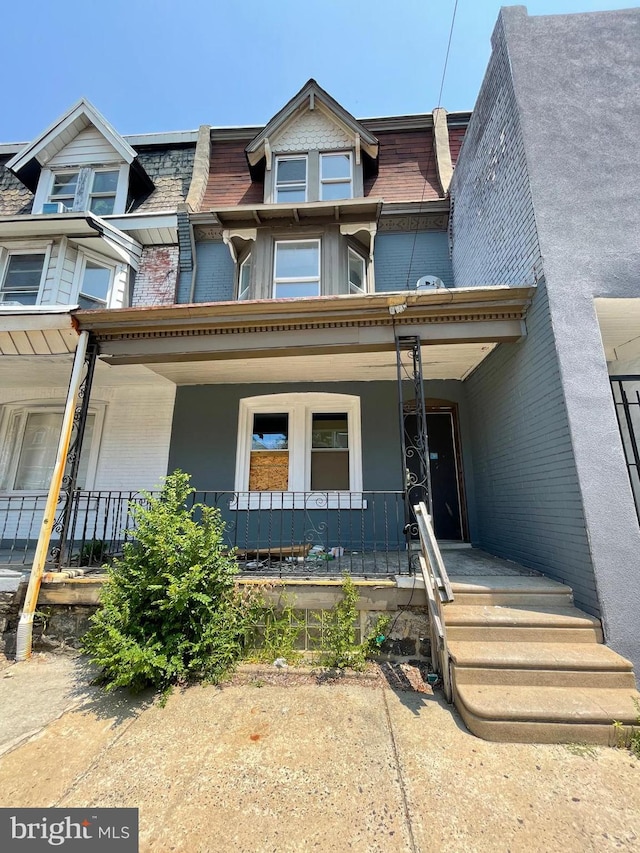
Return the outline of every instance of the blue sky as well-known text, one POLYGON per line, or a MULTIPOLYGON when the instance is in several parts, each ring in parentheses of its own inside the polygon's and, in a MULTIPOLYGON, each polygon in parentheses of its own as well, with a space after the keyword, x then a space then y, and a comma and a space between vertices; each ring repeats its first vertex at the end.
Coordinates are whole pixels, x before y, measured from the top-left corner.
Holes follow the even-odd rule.
MULTIPOLYGON (((271 4, 258 0, 114 0, 102 4, 92 0, 24 0, 5 5, 2 12, 4 88, 0 122, 0 141, 29 141, 81 96, 88 97, 122 134, 197 128, 201 124, 225 125, 265 123, 312 76, 356 117, 425 112, 436 106, 455 0, 280 0, 271 4)), ((500 0, 459 0, 442 102, 448 110, 472 109, 490 52, 490 36, 501 5, 500 0)), ((630 5, 602 0, 528 0, 528 14, 550 14, 624 8, 630 5)))

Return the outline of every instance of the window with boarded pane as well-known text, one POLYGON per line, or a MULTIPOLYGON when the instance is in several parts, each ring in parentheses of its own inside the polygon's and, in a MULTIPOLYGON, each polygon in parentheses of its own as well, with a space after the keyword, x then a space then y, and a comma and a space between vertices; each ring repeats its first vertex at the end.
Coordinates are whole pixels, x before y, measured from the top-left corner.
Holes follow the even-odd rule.
POLYGON ((307 197, 307 157, 302 155, 297 157, 276 157, 275 202, 286 203, 305 202, 307 197))
POLYGON ((3 282, 0 288, 0 303, 16 303, 24 305, 35 305, 38 297, 44 264, 44 254, 37 254, 11 254, 9 258, 3 282))
POLYGON ((346 413, 312 413, 311 471, 311 489, 323 491, 328 490, 349 490, 349 450, 348 417, 346 413))
POLYGON ((253 418, 249 475, 249 489, 257 491, 284 491, 288 489, 289 473, 289 418, 287 413, 254 413, 253 418))

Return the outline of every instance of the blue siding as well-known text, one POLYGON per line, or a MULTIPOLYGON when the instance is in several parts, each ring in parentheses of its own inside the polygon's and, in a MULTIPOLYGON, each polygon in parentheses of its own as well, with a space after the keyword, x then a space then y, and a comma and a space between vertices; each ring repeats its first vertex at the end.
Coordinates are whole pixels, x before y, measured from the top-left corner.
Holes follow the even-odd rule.
POLYGON ((599 606, 579 486, 545 286, 541 281, 527 320, 528 334, 522 344, 503 344, 484 361, 465 383, 473 432, 471 439, 478 525, 473 542, 494 554, 523 563, 573 587, 576 603, 589 612, 599 615, 599 606))
POLYGON ((375 241, 375 269, 376 291, 380 292, 397 291, 415 288, 416 280, 425 275, 434 275, 440 278, 446 286, 453 286, 453 278, 452 267, 449 255, 448 237, 445 232, 424 231, 418 232, 383 233, 377 235, 375 241))
MULTIPOLYGON (((223 242, 207 241, 198 243, 196 247, 197 263, 194 302, 206 302, 227 301, 233 299, 235 267, 228 248, 223 242)), ((185 303, 190 301, 191 273, 182 273, 178 285, 178 302, 185 303)))

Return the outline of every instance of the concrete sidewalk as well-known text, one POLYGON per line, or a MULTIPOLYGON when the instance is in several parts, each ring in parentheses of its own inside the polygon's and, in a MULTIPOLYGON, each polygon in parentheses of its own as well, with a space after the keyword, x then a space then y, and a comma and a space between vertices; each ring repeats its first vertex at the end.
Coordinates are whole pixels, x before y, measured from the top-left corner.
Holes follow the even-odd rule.
POLYGON ((640 763, 626 752, 602 748, 497 744, 480 741, 468 733, 439 695, 391 689, 382 676, 329 682, 290 672, 282 676, 244 673, 227 687, 196 687, 172 694, 165 709, 151 703, 151 697, 106 696, 86 684, 89 671, 81 659, 42 656, 0 672, 0 721, 5 753, 0 760, 0 806, 134 806, 140 808, 140 851, 212 851, 399 851, 573 851, 640 850, 640 763))

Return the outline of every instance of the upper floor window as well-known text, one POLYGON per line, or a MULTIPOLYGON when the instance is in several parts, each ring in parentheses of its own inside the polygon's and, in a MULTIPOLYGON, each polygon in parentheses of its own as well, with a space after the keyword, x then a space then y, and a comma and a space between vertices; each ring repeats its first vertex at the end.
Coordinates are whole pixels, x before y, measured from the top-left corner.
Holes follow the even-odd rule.
POLYGON ((65 211, 89 210, 98 216, 109 215, 114 213, 120 176, 120 171, 116 169, 83 169, 82 170, 54 172, 51 177, 50 191, 43 201, 50 203, 62 204, 65 211))
POLYGON ((113 277, 113 269, 95 262, 87 258, 84 263, 84 267, 81 274, 80 286, 77 300, 80 307, 86 309, 97 309, 106 307, 113 277))
POLYGON ((353 184, 351 154, 343 152, 339 153, 320 153, 320 200, 338 200, 351 198, 353 194, 352 185, 353 184))
POLYGON ((108 215, 113 214, 118 183, 119 171, 96 171, 93 176, 91 192, 89 198, 89 210, 99 216, 108 215))
POLYGON ((305 202, 307 198, 307 156, 297 156, 293 157, 276 157, 276 187, 275 198, 276 202, 292 203, 297 202, 305 202))
POLYGON ((44 265, 45 255, 41 253, 13 253, 9 255, 3 276, 0 268, 0 303, 17 303, 23 305, 36 305, 39 294, 44 265))
POLYGON ((65 209, 72 210, 74 205, 78 187, 79 172, 69 172, 68 171, 53 174, 53 182, 49 198, 49 202, 58 202, 63 204, 65 209))
POLYGON ((366 261, 360 254, 350 247, 348 250, 348 269, 349 293, 365 293, 367 289, 366 284, 366 261))
POLYGON ((276 241, 274 256, 274 283, 273 294, 275 298, 295 298, 315 296, 320 296, 320 239, 298 240, 276 241))
POLYGON ((241 263, 240 266, 238 284, 238 300, 243 300, 248 299, 250 295, 251 275, 251 253, 249 253, 241 263))

